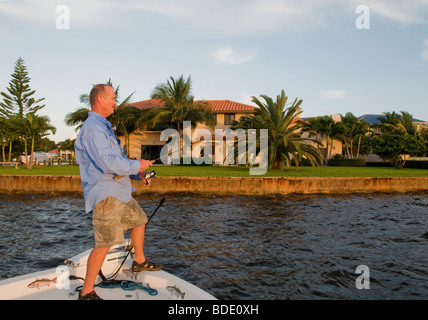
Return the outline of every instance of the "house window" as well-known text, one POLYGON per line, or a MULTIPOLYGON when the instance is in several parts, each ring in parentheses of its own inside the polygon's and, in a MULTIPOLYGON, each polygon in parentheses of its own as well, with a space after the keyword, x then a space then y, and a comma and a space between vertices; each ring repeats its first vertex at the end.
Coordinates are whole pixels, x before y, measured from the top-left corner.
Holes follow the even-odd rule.
POLYGON ((235 119, 235 114, 225 114, 224 117, 224 124, 227 125, 231 125, 235 119))

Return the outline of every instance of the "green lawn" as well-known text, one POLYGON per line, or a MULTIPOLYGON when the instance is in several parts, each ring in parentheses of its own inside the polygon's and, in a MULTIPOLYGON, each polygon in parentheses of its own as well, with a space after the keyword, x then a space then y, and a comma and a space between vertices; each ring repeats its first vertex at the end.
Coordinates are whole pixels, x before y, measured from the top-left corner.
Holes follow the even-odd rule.
MULTIPOLYGON (((301 167, 297 170, 293 167, 280 171, 268 171, 263 177, 428 177, 428 170, 424 169, 409 169, 405 168, 400 170, 390 167, 301 167)), ((249 167, 192 166, 155 166, 151 167, 156 171, 159 176, 222 176, 249 177, 249 167)), ((0 175, 79 175, 79 169, 77 165, 62 165, 60 166, 35 166, 30 170, 21 165, 19 169, 14 169, 14 167, 6 167, 0 166, 0 175)))

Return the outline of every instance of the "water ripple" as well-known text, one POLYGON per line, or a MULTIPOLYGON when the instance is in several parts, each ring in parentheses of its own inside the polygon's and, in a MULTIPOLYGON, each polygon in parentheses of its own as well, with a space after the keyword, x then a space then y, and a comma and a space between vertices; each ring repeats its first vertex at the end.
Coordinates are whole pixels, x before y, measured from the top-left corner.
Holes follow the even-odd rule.
MULTIPOLYGON (((323 196, 250 197, 183 195, 168 196, 166 202, 147 227, 145 252, 148 257, 163 264, 166 270, 201 287, 220 299, 428 299, 428 260, 426 252, 428 241, 427 218, 428 197, 426 193, 418 194, 323 196), (358 265, 367 265, 370 271, 370 290, 357 290, 355 283, 359 275, 355 271, 358 265)), ((0 279, 58 266, 65 259, 93 246, 93 233, 90 217, 84 213, 84 204, 81 195, 62 196, 18 195, 0 195, 0 253, 2 260, 0 267, 0 279)), ((150 216, 161 197, 150 195, 136 198, 150 216)))

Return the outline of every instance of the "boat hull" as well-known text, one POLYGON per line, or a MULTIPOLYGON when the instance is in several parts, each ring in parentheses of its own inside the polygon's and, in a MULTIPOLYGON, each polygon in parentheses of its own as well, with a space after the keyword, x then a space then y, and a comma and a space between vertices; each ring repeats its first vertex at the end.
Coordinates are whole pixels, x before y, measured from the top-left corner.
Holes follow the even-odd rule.
MULTIPOLYGON (((128 257, 127 252, 130 242, 112 247, 104 262, 102 269, 104 276, 108 279, 113 276, 117 284, 123 281, 137 285, 130 288, 97 286, 95 290, 100 297, 105 300, 216 300, 212 295, 192 284, 170 273, 163 271, 146 271, 135 273, 130 270, 133 258, 132 252, 128 257), (124 262, 118 273, 114 275, 122 263, 124 262)), ((79 297, 77 289, 83 285, 84 281, 79 278, 84 278, 86 273, 86 263, 91 250, 88 250, 72 258, 65 260, 65 264, 56 268, 16 277, 0 281, 0 300, 75 300, 79 297)), ((98 277, 95 284, 101 283, 102 279, 98 277)))

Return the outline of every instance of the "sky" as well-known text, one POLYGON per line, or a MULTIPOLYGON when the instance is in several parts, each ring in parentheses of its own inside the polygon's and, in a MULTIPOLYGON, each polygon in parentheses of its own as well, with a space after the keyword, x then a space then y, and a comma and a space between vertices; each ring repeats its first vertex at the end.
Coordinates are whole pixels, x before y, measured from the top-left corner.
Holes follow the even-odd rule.
POLYGON ((89 93, 94 84, 107 82, 110 77, 115 86, 120 85, 119 101, 133 93, 132 102, 149 99, 154 88, 170 78, 191 77, 193 86, 192 92, 196 100, 230 100, 251 105, 251 96, 267 95, 274 98, 284 90, 290 102, 302 98, 302 117, 352 113, 356 116, 396 111, 407 111, 417 119, 428 122, 428 0, 168 0, 0 0, 0 91, 6 91, 17 59, 23 57, 31 79, 30 86, 36 91, 35 98, 45 98, 45 106, 38 114, 48 115, 58 132, 49 139, 59 142, 76 136, 75 128, 66 126, 64 122, 65 115, 83 106, 79 101, 81 93, 89 93))

